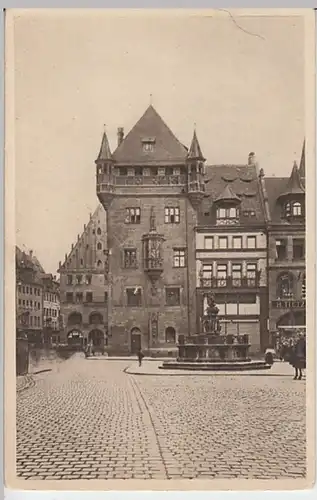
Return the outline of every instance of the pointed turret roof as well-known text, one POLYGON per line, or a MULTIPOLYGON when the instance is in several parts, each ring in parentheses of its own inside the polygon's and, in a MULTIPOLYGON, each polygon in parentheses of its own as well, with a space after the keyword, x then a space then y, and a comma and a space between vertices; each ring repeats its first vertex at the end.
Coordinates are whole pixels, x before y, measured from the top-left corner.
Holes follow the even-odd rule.
POLYGON ((227 184, 224 189, 216 199, 215 202, 226 201, 239 202, 241 201, 239 197, 234 193, 231 187, 227 184))
POLYGON ((196 132, 196 130, 194 130, 193 138, 191 144, 188 154, 188 158, 191 159, 198 159, 205 160, 200 147, 196 132))
POLYGON ((99 154, 97 160, 98 161, 112 160, 112 156, 106 131, 104 131, 103 135, 100 149, 99 154))
POLYGON ((152 105, 150 105, 140 119, 134 126, 114 152, 113 158, 117 163, 126 164, 167 164, 184 163, 188 154, 186 149, 175 136, 168 127, 152 105), (153 148, 144 148, 144 143, 149 143, 153 144, 153 148))
POLYGON ((299 174, 301 179, 305 179, 305 138, 303 144, 302 148, 301 161, 300 159, 299 174))
POLYGON ((296 162, 295 160, 290 177, 287 183, 286 188, 280 195, 279 198, 286 196, 291 195, 305 194, 305 189, 301 181, 298 167, 296 162))

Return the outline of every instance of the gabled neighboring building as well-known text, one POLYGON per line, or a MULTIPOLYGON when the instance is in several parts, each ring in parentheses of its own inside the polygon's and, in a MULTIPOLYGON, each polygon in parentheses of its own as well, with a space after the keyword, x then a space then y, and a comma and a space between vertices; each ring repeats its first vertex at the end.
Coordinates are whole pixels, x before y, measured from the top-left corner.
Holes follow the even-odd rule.
POLYGON ((44 271, 38 260, 33 256, 33 252, 26 253, 16 246, 16 324, 17 336, 27 337, 30 343, 39 344, 43 343, 43 284, 41 278, 41 272, 44 271))
POLYGON ((269 320, 272 342, 277 333, 291 333, 299 329, 305 329, 306 321, 306 272, 305 249, 305 143, 304 141, 301 160, 299 169, 295 161, 289 177, 265 177, 262 171, 261 182, 263 197, 265 203, 269 245, 268 256, 269 311, 269 320))
POLYGON ((60 335, 62 341, 70 344, 81 345, 91 342, 102 348, 108 342, 107 331, 108 314, 107 309, 108 284, 107 277, 108 268, 107 234, 106 213, 100 204, 90 219, 81 236, 78 235, 77 240, 72 246, 63 263, 60 262, 58 272, 60 276, 60 300, 61 316, 64 326, 63 331, 60 335))
POLYGON ((109 352, 124 353, 135 352, 141 347, 153 355, 175 351, 178 335, 195 331, 196 327, 195 260, 195 227, 197 223, 197 209, 204 196, 204 158, 195 132, 189 149, 185 147, 176 137, 153 107, 149 107, 125 138, 122 126, 118 130, 118 146, 112 154, 105 132, 96 162, 97 195, 107 213, 109 260, 109 352))
POLYGON ((267 343, 267 322, 268 316, 266 268, 267 242, 264 213, 257 167, 254 153, 250 153, 247 165, 223 165, 206 167, 206 193, 201 205, 196 230, 196 275, 197 297, 197 331, 202 331, 201 319, 206 306, 206 295, 211 289, 215 294, 215 300, 220 310, 219 315, 223 331, 228 334, 248 334, 252 353, 263 350, 267 343))
POLYGON ((43 320, 44 342, 56 344, 56 343, 60 342, 60 331, 61 327, 60 316, 60 296, 59 283, 54 275, 45 273, 41 277, 43 285, 43 320))

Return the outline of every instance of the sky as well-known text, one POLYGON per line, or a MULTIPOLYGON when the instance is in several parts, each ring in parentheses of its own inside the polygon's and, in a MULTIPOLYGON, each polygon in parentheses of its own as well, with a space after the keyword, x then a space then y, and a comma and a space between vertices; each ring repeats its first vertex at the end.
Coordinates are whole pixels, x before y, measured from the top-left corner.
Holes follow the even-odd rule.
POLYGON ((105 124, 112 150, 116 147, 117 127, 123 126, 126 134, 149 106, 152 93, 152 104, 180 141, 189 146, 195 124, 201 148, 209 164, 246 163, 249 151, 256 151, 257 161, 267 175, 288 176, 295 159, 299 161, 304 137, 304 27, 301 17, 238 17, 233 19, 225 13, 219 16, 194 14, 178 16, 170 14, 114 14, 98 11, 62 13, 58 10, 51 15, 27 13, 15 19, 15 112, 16 242, 21 248, 32 249, 47 272, 57 273, 58 261, 62 261, 98 204, 95 183, 95 165, 105 124))

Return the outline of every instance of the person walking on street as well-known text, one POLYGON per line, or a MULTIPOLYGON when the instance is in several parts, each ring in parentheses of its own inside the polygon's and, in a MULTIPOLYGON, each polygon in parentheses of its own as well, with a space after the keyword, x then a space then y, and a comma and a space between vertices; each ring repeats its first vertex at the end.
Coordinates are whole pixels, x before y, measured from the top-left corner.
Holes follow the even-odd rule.
POLYGON ((137 353, 138 357, 139 364, 140 368, 142 365, 142 361, 144 357, 144 355, 141 349, 141 347, 138 351, 138 355, 137 353))

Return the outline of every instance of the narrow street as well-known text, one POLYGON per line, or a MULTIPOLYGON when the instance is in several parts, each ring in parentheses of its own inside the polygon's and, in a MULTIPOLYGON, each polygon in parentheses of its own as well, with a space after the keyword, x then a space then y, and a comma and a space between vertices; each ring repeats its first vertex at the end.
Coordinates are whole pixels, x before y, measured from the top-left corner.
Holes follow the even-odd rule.
POLYGON ((35 384, 17 393, 17 476, 26 479, 118 479, 229 478, 279 479, 305 477, 305 381, 293 381, 291 376, 216 376, 140 376, 127 374, 123 371, 132 361, 90 361, 78 354, 69 360, 51 365, 52 370, 35 375, 35 384))

